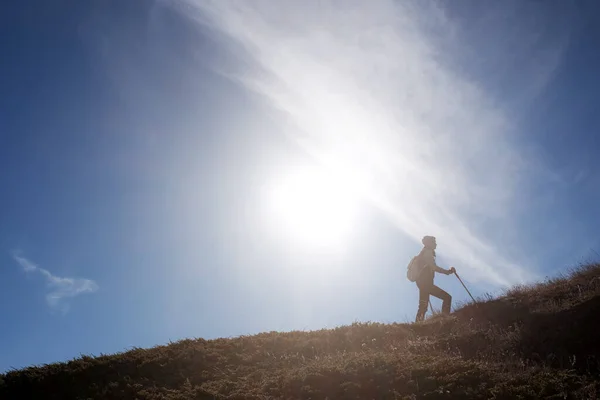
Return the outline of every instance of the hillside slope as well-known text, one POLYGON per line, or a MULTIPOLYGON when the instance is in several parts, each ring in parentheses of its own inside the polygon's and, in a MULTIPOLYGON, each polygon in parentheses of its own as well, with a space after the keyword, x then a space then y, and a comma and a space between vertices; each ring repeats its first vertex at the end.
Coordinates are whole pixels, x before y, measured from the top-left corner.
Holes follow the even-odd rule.
POLYGON ((568 276, 529 287, 514 288, 500 298, 465 306, 448 317, 434 317, 420 324, 385 324, 366 323, 313 332, 268 333, 231 339, 205 340, 186 340, 150 349, 138 349, 110 356, 84 357, 69 362, 17 370, 0 376, 0 399, 355 399, 600 399, 600 298, 600 264, 579 268, 568 276))

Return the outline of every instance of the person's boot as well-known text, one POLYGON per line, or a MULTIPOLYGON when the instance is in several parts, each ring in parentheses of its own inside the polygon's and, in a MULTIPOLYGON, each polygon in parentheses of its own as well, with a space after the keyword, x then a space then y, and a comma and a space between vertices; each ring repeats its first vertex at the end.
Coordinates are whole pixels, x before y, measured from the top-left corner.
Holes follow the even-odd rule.
POLYGON ((447 297, 449 298, 443 300, 442 309, 442 313, 446 315, 450 314, 451 310, 451 296, 447 297))
POLYGON ((415 322, 419 322, 424 320, 425 315, 427 311, 427 307, 428 303, 427 301, 419 301, 418 310, 415 322))
POLYGON ((425 313, 421 313, 419 312, 416 317, 415 322, 422 322, 424 319, 425 313))

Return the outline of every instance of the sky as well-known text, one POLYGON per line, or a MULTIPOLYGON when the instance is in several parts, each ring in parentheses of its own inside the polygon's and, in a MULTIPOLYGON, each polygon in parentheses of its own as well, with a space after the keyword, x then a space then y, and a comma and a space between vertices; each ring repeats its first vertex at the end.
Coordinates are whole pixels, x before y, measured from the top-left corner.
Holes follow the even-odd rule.
MULTIPOLYGON (((44 1, 28 0, 0 5, 0 319, 0 371, 163 344, 185 338, 233 337, 268 331, 314 330, 359 322, 405 322, 414 320, 418 299, 417 287, 406 279, 406 267, 424 235, 437 236, 439 266, 454 266, 474 295, 499 294, 510 285, 534 283, 595 258, 600 250, 599 168, 600 76, 598 5, 592 1, 423 1, 265 1, 135 0, 44 1)), ((452 294, 455 307, 469 297, 454 276, 438 276, 435 283, 452 294)))

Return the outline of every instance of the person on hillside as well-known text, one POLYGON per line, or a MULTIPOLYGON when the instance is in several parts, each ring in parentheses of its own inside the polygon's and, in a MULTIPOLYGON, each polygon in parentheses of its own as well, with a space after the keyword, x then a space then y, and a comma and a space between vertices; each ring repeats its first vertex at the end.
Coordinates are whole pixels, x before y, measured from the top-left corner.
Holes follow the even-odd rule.
POLYGON ((442 309, 442 313, 449 314, 451 309, 451 295, 434 284, 434 276, 436 272, 449 275, 455 272, 454 266, 447 270, 437 266, 435 259, 436 255, 435 250, 437 247, 436 238, 432 236, 426 236, 422 238, 423 247, 419 255, 420 260, 421 270, 419 277, 415 281, 419 291, 419 301, 418 310, 416 318, 416 322, 423 321, 429 302, 429 296, 432 295, 443 301, 442 309))

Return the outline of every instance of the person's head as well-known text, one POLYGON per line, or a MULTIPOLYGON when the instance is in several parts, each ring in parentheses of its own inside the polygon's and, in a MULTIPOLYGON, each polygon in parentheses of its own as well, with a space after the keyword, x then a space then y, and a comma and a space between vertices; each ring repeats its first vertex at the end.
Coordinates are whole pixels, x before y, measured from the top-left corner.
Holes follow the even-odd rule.
POLYGON ((424 236, 422 240, 424 247, 435 250, 437 246, 436 239, 435 237, 431 236, 424 236))

